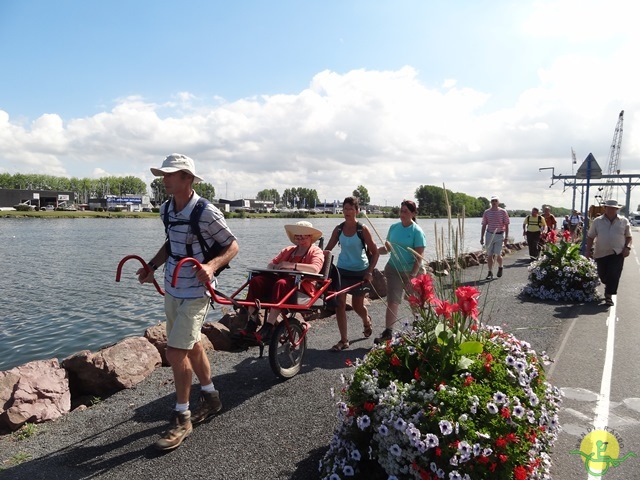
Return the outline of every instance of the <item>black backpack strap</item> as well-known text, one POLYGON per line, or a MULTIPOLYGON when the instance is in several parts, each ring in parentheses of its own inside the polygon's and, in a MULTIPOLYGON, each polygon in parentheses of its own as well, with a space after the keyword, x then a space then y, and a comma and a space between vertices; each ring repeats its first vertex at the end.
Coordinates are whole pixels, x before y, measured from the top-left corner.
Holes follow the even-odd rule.
MULTIPOLYGON (((221 255, 224 248, 214 240, 211 245, 208 244, 202 235, 199 223, 201 215, 207 206, 211 204, 206 198, 199 198, 190 215, 190 225, 192 233, 197 236, 204 258, 204 263, 208 262, 212 259, 221 255)), ((227 263, 214 272, 214 276, 218 276, 224 269, 230 268, 227 263)), ((187 245, 187 253, 192 256, 193 253, 190 245, 187 245)))
MULTIPOLYGON (((177 260, 181 260, 183 257, 173 255, 171 251, 171 243, 169 240, 169 227, 176 225, 182 225, 189 224, 191 232, 197 238, 201 248, 202 254, 204 258, 202 263, 207 263, 212 259, 220 255, 224 247, 222 247, 214 240, 210 246, 207 242, 202 234, 199 223, 203 212, 210 203, 207 199, 201 197, 197 201, 190 215, 189 221, 181 221, 169 222, 169 211, 170 203, 167 203, 162 217, 167 237, 166 248, 167 254, 177 260)), ((186 244, 187 257, 193 257, 193 249, 191 244, 186 244)), ((217 276, 225 269, 231 267, 227 264, 216 271, 213 275, 217 276)))

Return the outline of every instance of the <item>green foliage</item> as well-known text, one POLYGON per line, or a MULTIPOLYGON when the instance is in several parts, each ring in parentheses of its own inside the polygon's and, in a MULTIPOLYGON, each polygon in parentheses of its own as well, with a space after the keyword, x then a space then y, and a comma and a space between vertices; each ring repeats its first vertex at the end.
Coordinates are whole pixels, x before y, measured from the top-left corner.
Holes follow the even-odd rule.
POLYGON ((450 207, 450 213, 454 215, 459 215, 463 214, 468 217, 479 217, 490 204, 489 200, 483 197, 474 198, 462 193, 455 193, 440 187, 426 185, 422 185, 415 190, 415 197, 417 200, 419 213, 421 216, 444 217, 448 216, 450 207))
POLYGON ((282 196, 282 201, 285 206, 296 208, 313 208, 316 204, 320 202, 316 191, 317 190, 299 187, 295 188, 285 189, 282 196))
POLYGON ((360 206, 364 207, 369 204, 370 204, 370 197, 367 188, 362 185, 361 185, 357 187, 357 189, 352 192, 352 195, 357 198, 358 198, 360 206))
POLYGON ((33 436, 37 434, 37 428, 36 424, 32 423, 25 423, 21 428, 16 431, 12 433, 12 437, 17 440, 24 440, 33 436))
POLYGON ((209 200, 209 201, 213 201, 215 197, 215 188, 211 183, 204 182, 194 184, 193 188, 196 193, 202 197, 209 200))
POLYGON ((5 466, 8 467, 13 467, 25 462, 31 459, 33 457, 27 453, 18 453, 11 458, 5 461, 4 465, 0 466, 0 471, 5 470, 5 466))
POLYGON ((276 189, 264 189, 259 192, 256 196, 256 200, 269 201, 273 201, 275 205, 281 204, 280 203, 281 198, 280 195, 276 189))

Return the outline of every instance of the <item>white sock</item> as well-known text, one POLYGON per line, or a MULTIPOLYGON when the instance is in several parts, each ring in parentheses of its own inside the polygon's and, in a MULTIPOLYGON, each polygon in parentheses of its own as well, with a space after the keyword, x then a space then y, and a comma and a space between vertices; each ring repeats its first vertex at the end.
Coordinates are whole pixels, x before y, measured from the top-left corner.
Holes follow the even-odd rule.
POLYGON ((211 383, 207 385, 201 385, 201 391, 206 392, 214 392, 215 390, 214 385, 215 384, 211 383))
POLYGON ((179 412, 183 412, 189 410, 189 404, 188 402, 183 404, 176 403, 175 407, 175 411, 179 412))

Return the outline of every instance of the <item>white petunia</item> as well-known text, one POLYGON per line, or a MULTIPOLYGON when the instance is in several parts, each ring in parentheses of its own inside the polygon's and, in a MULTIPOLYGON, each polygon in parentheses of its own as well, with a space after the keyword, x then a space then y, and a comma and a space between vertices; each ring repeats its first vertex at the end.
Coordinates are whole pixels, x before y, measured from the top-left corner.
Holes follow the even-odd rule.
POLYGON ((447 420, 441 420, 439 423, 440 430, 443 435, 450 435, 453 431, 453 427, 451 423, 447 420))

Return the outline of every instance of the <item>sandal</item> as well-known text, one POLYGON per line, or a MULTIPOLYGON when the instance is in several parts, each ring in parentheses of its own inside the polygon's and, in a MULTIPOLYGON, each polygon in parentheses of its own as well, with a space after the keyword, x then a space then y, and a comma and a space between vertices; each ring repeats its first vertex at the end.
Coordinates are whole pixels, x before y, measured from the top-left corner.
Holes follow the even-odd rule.
POLYGON ((372 320, 370 315, 367 316, 367 321, 364 325, 364 327, 363 334, 365 338, 369 338, 372 334, 373 333, 372 324, 372 320))
POLYGON ((331 348, 332 351, 337 352, 345 350, 349 348, 349 346, 350 346, 348 341, 344 342, 341 340, 331 348))

